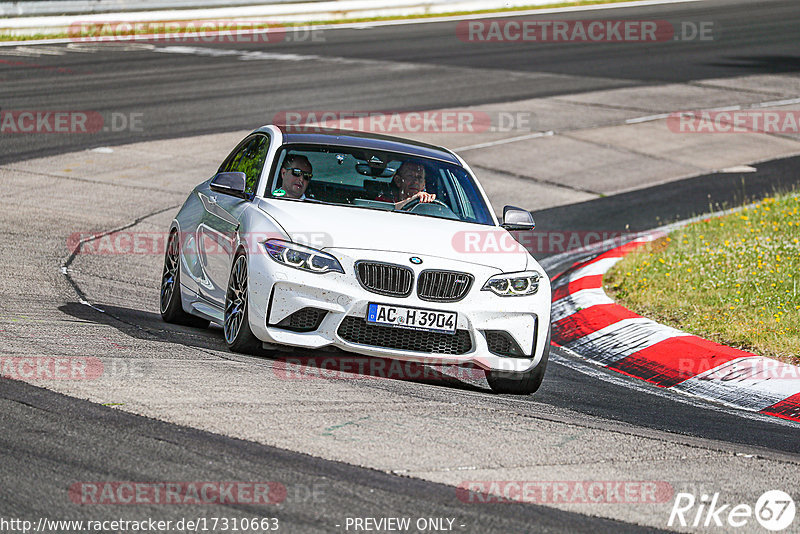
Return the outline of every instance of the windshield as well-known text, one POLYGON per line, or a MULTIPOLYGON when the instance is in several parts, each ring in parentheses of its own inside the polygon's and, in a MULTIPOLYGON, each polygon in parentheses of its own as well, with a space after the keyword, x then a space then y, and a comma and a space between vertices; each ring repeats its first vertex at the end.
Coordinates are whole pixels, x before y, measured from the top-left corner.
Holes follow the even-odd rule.
POLYGON ((392 211, 490 225, 494 224, 490 211, 471 176, 461 166, 436 160, 370 149, 324 145, 288 145, 283 147, 278 155, 278 164, 270 180, 266 195, 276 198, 312 200, 339 205, 392 211))

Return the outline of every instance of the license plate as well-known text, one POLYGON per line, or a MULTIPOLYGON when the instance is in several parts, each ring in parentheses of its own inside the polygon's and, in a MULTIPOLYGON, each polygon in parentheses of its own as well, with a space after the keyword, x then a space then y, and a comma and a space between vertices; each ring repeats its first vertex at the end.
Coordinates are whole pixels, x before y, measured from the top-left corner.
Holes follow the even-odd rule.
POLYGON ((454 334, 456 330, 457 313, 406 307, 369 303, 366 322, 377 325, 454 334))

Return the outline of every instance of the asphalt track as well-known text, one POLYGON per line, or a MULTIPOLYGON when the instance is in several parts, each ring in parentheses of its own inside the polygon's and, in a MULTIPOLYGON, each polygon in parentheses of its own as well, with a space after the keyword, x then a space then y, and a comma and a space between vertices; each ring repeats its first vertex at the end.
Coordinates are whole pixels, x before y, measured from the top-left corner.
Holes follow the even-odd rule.
POLYGON ((550 508, 507 503, 466 506, 456 498, 453 488, 316 458, 131 415, 4 379, 0 391, 4 437, 0 439, 4 451, 2 481, 5 488, 1 510, 4 517, 67 519, 86 519, 87 512, 63 506, 64 489, 78 480, 147 480, 180 481, 194 480, 249 481, 254 480, 279 481, 288 489, 285 502, 266 509, 262 504, 184 505, 177 510, 165 510, 163 506, 136 506, 136 513, 98 507, 87 513, 93 520, 156 518, 160 520, 205 517, 276 517, 283 532, 342 532, 347 517, 444 517, 456 519, 454 530, 465 532, 526 532, 535 524, 537 532, 638 532, 642 528, 620 522, 587 517, 550 508), (21 473, 39 475, 20 478, 21 473))
MULTIPOLYGON (((14 135, 0 145, 0 163, 99 146, 244 129, 270 122, 276 113, 287 110, 416 110, 450 108, 596 90, 758 74, 790 72, 800 70, 800 61, 796 54, 796 32, 800 19, 795 1, 789 0, 766 2, 764 9, 755 9, 748 0, 707 1, 601 12, 600 18, 710 23, 719 36, 713 40, 624 45, 617 43, 536 43, 472 43, 453 38, 458 23, 450 22, 329 31, 315 36, 302 34, 279 43, 210 43, 190 46, 207 50, 204 55, 130 50, 126 43, 102 47, 89 43, 75 43, 75 48, 37 53, 28 49, 14 56, 4 55, 0 68, 0 108, 8 110, 94 110, 110 120, 111 113, 141 113, 141 131, 98 132, 85 138, 75 135, 14 135), (322 68, 308 69, 308 62, 288 60, 279 66, 254 60, 241 61, 235 56, 210 57, 208 48, 317 56, 331 60, 322 68)), ((585 12, 559 15, 562 20, 592 17, 585 12)))
MULTIPOLYGON (((703 2, 626 10, 625 17, 676 20, 713 20, 731 38, 711 43, 671 43, 670 53, 648 47, 548 45, 535 49, 512 45, 474 45, 453 40, 454 23, 444 23, 326 32, 324 43, 279 44, 275 51, 353 60, 331 62, 329 68, 310 71, 294 60, 268 71, 256 61, 243 62, 186 54, 158 54, 151 51, 97 51, 0 57, 9 63, 0 64, 0 101, 3 109, 92 109, 104 112, 142 113, 145 127, 142 132, 102 132, 89 136, 3 136, 0 162, 11 162, 92 147, 250 128, 283 109, 431 109, 694 79, 799 70, 795 36, 800 13, 794 2, 774 2, 754 13, 750 1, 703 2), (399 65, 395 72, 370 76, 370 63, 389 60, 399 65), (403 62, 427 65, 425 70, 403 68, 403 62)), ((120 514, 115 507, 85 511, 64 500, 65 487, 77 480, 281 480, 290 488, 324 487, 325 499, 291 498, 274 512, 288 531, 336 531, 346 516, 456 517, 468 532, 523 532, 642 531, 643 527, 535 505, 500 505, 466 506, 457 500, 451 487, 356 467, 132 415, 17 382, 0 379, 3 463, 0 513, 3 517, 110 518, 120 514)), ((374 387, 420 400, 453 398, 467 405, 487 406, 543 421, 567 412, 577 414, 578 423, 659 438, 664 431, 677 441, 781 459, 796 465, 799 451, 796 427, 752 420, 704 403, 688 404, 650 393, 646 384, 636 391, 612 381, 599 380, 555 361, 540 392, 532 400, 492 396, 469 384, 435 385, 389 381, 374 387)), ((541 228, 646 229, 797 184, 798 158, 761 164, 756 174, 701 177, 534 213, 541 228)), ((113 327, 126 336, 156 338, 162 343, 221 349, 219 334, 162 328, 157 317, 134 310, 107 308, 104 315, 72 301, 59 306, 66 317, 113 327)), ((197 515, 260 516, 264 510, 238 505, 230 507, 139 508, 135 515, 165 519, 197 515)), ((19 234, 12 228, 3 228, 6 248, 19 234)), ((258 47, 237 42, 236 50, 258 47)))

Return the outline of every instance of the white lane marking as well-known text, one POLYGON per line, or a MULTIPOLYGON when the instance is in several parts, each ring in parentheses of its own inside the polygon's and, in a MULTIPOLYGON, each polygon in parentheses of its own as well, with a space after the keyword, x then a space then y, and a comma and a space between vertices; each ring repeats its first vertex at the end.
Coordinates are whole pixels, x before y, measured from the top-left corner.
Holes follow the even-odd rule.
POLYGON ((536 132, 499 140, 460 147, 453 149, 456 152, 461 152, 489 147, 525 140, 551 136, 555 135, 553 131, 547 131, 543 132, 536 132))
POLYGON ((797 423, 779 418, 740 409, 736 409, 723 405, 715 403, 713 399, 702 398, 689 392, 678 390, 674 388, 658 388, 641 380, 628 377, 606 369, 598 364, 564 347, 554 347, 550 354, 550 361, 586 375, 592 378, 637 391, 664 398, 673 401, 699 408, 723 413, 747 419, 795 428, 797 428, 797 423), (556 350, 563 352, 570 357, 559 355, 556 350))
POLYGON ((757 168, 747 165, 741 165, 737 166, 729 167, 717 171, 720 173, 748 173, 757 172, 757 168))
POLYGON ((18 46, 17 50, 23 49, 27 52, 33 52, 40 55, 55 55, 57 56, 64 55, 66 51, 65 51, 64 47, 38 46, 36 47, 24 47, 18 46))
POLYGON ((149 51, 154 49, 155 45, 147 43, 127 42, 75 42, 67 45, 67 50, 82 53, 94 53, 100 51, 126 52, 129 51, 149 51))
POLYGON ((361 65, 393 71, 418 69, 422 65, 418 64, 358 58, 350 58, 338 56, 324 56, 309 54, 284 53, 217 48, 186 46, 179 46, 153 47, 152 52, 160 53, 192 55, 204 57, 226 57, 237 58, 242 61, 288 61, 292 62, 315 61, 330 63, 354 65, 361 65))
MULTIPOLYGON (((769 107, 778 107, 791 105, 800 103, 800 98, 793 98, 783 100, 769 101, 752 104, 748 106, 744 105, 735 105, 704 109, 697 111, 707 111, 711 112, 726 111, 735 111, 749 109, 753 109, 769 107)), ((625 120, 625 124, 634 124, 664 119, 668 118, 672 113, 684 113, 693 115, 696 111, 683 110, 685 111, 677 111, 669 113, 663 113, 633 118, 625 120)))
POLYGON ((735 111, 742 110, 744 106, 740 105, 731 105, 727 106, 723 106, 714 108, 710 108, 703 111, 735 111))
MULTIPOLYGON (((559 133, 551 130, 546 132, 538 132, 521 136, 498 140, 496 141, 467 146, 453 149, 457 152, 485 148, 549 136, 557 135, 559 133)), ((748 106, 736 105, 705 109, 701 111, 730 111, 768 107, 774 107, 785 106, 800 103, 800 98, 782 100, 756 103, 748 106)), ((671 115, 675 113, 687 113, 692 114, 695 112, 689 111, 674 111, 667 113, 662 113, 626 119, 623 124, 627 125, 636 124, 666 119, 671 115)), ((612 127, 617 126, 612 124, 604 127, 612 127)))
POLYGON ((773 101, 769 101, 758 104, 754 107, 778 107, 796 104, 800 103, 800 98, 791 98, 793 99, 788 99, 773 101))
MULTIPOLYGON (((162 53, 194 55, 212 57, 226 57, 235 56, 242 60, 262 60, 295 61, 320 60, 326 59, 339 60, 344 58, 326 58, 322 56, 314 55, 307 55, 287 53, 273 53, 258 51, 236 50, 232 49, 199 47, 189 46, 169 46, 165 47, 155 47, 152 52, 162 53)), ((362 62, 362 60, 353 60, 356 62, 362 62)))
POLYGON ((662 113, 660 114, 650 115, 641 117, 633 118, 625 120, 625 124, 634 124, 653 121, 667 118, 669 115, 669 113, 662 113))
POLYGON ((0 55, 9 56, 36 57, 44 55, 64 55, 67 51, 62 47, 39 47, 17 46, 15 49, 0 51, 0 55))

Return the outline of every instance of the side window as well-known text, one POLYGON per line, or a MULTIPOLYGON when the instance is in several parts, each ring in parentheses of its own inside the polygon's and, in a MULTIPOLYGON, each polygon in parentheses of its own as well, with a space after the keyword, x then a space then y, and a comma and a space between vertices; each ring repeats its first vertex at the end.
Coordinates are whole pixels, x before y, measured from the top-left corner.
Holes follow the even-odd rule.
POLYGON ((220 170, 230 172, 244 172, 246 176, 246 192, 252 194, 255 192, 258 180, 266 160, 267 153, 269 148, 269 138, 265 135, 256 135, 244 143, 234 154, 232 154, 220 170))

